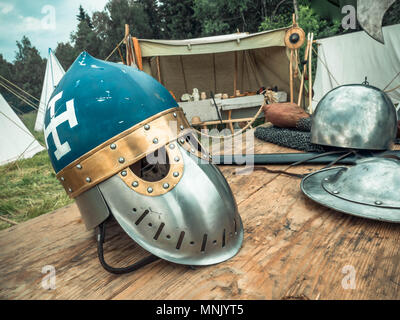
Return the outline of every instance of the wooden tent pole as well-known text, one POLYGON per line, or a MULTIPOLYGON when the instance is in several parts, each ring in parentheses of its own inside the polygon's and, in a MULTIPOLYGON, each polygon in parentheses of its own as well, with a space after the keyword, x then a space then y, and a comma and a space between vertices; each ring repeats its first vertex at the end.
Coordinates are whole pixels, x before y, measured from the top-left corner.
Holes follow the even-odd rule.
POLYGON ((293 51, 291 48, 290 63, 290 102, 292 103, 294 102, 293 85, 293 51))
POLYGON ((309 110, 308 110, 311 115, 312 113, 312 95, 313 91, 312 84, 312 55, 313 41, 314 35, 315 34, 311 33, 310 45, 309 52, 309 57, 308 61, 309 65, 309 110))
POLYGON ((237 51, 235 51, 234 56, 235 60, 234 58, 234 65, 235 63, 234 70, 234 91, 233 96, 236 97, 237 86, 238 72, 238 60, 237 51))
MULTIPOLYGON (((303 68, 303 72, 302 73, 300 89, 298 101, 298 106, 301 106, 302 99, 303 93, 304 82, 305 78, 305 74, 307 71, 307 64, 305 64, 303 68)), ((307 45, 305 51, 304 60, 308 60, 307 59, 309 55, 310 43, 310 34, 308 34, 307 40, 307 45)))
POLYGON ((214 82, 214 92, 218 91, 217 90, 216 77, 216 68, 215 57, 215 53, 212 54, 213 60, 213 66, 214 82))
POLYGON ((129 52, 129 44, 128 40, 129 32, 129 24, 125 24, 125 38, 124 36, 125 41, 124 41, 126 45, 126 63, 129 67, 131 64, 129 52))
POLYGON ((161 78, 160 63, 160 59, 158 55, 156 58, 157 69, 158 75, 158 80, 161 84, 161 78))

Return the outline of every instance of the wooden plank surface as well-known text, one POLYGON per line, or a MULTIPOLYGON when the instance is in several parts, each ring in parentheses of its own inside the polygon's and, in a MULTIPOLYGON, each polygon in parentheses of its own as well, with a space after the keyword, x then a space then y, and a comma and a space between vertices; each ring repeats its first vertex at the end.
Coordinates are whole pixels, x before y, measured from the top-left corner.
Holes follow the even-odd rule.
MULTIPOLYGON (((400 299, 400 255, 398 251, 400 234, 400 225, 371 221, 345 215, 325 208, 305 198, 299 188, 301 180, 283 175, 266 173, 257 171, 249 175, 238 175, 235 167, 221 167, 235 195, 244 226, 244 239, 242 248, 234 258, 221 264, 193 269, 160 260, 133 273, 124 275, 112 275, 105 271, 98 263, 94 230, 86 231, 75 204, 36 218, 0 232, 0 299, 289 299, 400 299), (56 273, 56 290, 46 290, 42 288, 42 268, 47 265, 54 266, 56 273), (344 289, 342 282, 352 269, 355 276, 355 289, 344 289)), ((111 265, 126 265, 146 255, 120 228, 116 222, 109 228, 105 246, 106 258, 111 265)), ((257 141, 255 148, 256 152, 290 152, 294 151, 257 141)), ((318 169, 318 167, 302 166, 291 170, 298 173, 318 169)), ((285 167, 271 166, 277 170, 285 167)))

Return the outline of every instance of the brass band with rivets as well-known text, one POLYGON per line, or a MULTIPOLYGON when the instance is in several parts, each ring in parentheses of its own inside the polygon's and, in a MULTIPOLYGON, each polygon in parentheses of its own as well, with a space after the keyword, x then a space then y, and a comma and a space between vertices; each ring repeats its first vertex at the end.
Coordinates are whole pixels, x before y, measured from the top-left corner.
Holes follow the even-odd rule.
POLYGON ((121 133, 80 157, 59 172, 56 176, 72 199, 101 182, 114 175, 121 172, 137 161, 169 143, 187 134, 193 130, 190 126, 181 108, 171 108, 156 115, 144 121, 121 133), (185 130, 180 130, 182 125, 185 130))

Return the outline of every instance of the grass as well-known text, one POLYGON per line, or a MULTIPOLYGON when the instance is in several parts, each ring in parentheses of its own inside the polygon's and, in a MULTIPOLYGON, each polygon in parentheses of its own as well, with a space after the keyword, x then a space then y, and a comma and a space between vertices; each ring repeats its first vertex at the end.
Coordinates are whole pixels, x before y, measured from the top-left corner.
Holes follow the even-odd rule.
MULTIPOLYGON (((0 166, 0 215, 17 223, 25 221, 64 206, 73 202, 66 194, 64 189, 56 178, 46 150, 29 159, 23 159, 16 162, 0 166)), ((36 112, 32 112, 22 116, 21 119, 41 144, 45 146, 42 132, 34 132, 33 129, 36 116, 36 112)), ((10 227, 11 224, 0 220, 0 230, 10 227)))

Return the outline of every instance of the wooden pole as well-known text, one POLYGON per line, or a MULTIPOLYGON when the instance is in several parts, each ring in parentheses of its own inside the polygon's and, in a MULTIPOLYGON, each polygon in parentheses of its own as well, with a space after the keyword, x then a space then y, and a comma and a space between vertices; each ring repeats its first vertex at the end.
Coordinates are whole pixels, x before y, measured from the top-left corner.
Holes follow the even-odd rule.
MULTIPOLYGON (((234 133, 234 128, 232 122, 228 122, 228 125, 230 130, 233 135, 234 133)), ((232 120, 232 110, 229 110, 228 113, 228 120, 232 120)))
POLYGON ((293 51, 291 48, 290 63, 290 102, 292 103, 294 102, 293 87, 293 51))
POLYGON ((187 85, 185 73, 184 68, 182 55, 178 56, 180 57, 180 62, 182 73, 183 78, 184 82, 185 89, 185 93, 189 93, 190 94, 188 91, 188 87, 187 85))
POLYGON ((238 70, 238 60, 237 51, 235 51, 234 55, 235 59, 234 64, 235 64, 234 71, 234 91, 233 96, 236 97, 237 86, 238 70))
POLYGON ((158 55, 156 58, 157 70, 158 76, 158 80, 161 84, 162 82, 161 83, 161 78, 160 63, 160 59, 158 55))
POLYGON ((218 91, 217 90, 216 75, 216 68, 215 57, 215 53, 212 54, 213 60, 213 67, 214 83, 214 92, 218 91))
MULTIPOLYGON (((234 119, 222 120, 223 125, 224 124, 227 124, 239 122, 249 122, 253 120, 253 118, 237 118, 239 119, 234 119)), ((219 120, 212 121, 214 120, 210 121, 206 121, 194 123, 191 124, 194 126, 199 126, 216 125, 221 124, 221 121, 219 120)))
POLYGON ((309 110, 308 110, 311 115, 312 112, 312 91, 313 93, 312 83, 312 46, 314 34, 312 32, 311 34, 310 46, 309 51, 309 57, 308 61, 309 65, 309 110))
POLYGON ((129 67, 131 64, 129 50, 129 44, 128 40, 129 32, 129 25, 127 24, 125 24, 125 34, 124 39, 125 39, 124 43, 126 44, 126 63, 129 67))
MULTIPOLYGON (((302 99, 303 93, 303 89, 304 85, 305 75, 307 71, 307 64, 305 64, 303 68, 302 76, 301 81, 299 96, 298 101, 298 106, 301 106, 302 99)), ((308 60, 310 44, 310 34, 308 34, 307 40, 307 45, 305 51, 304 60, 308 60)))

